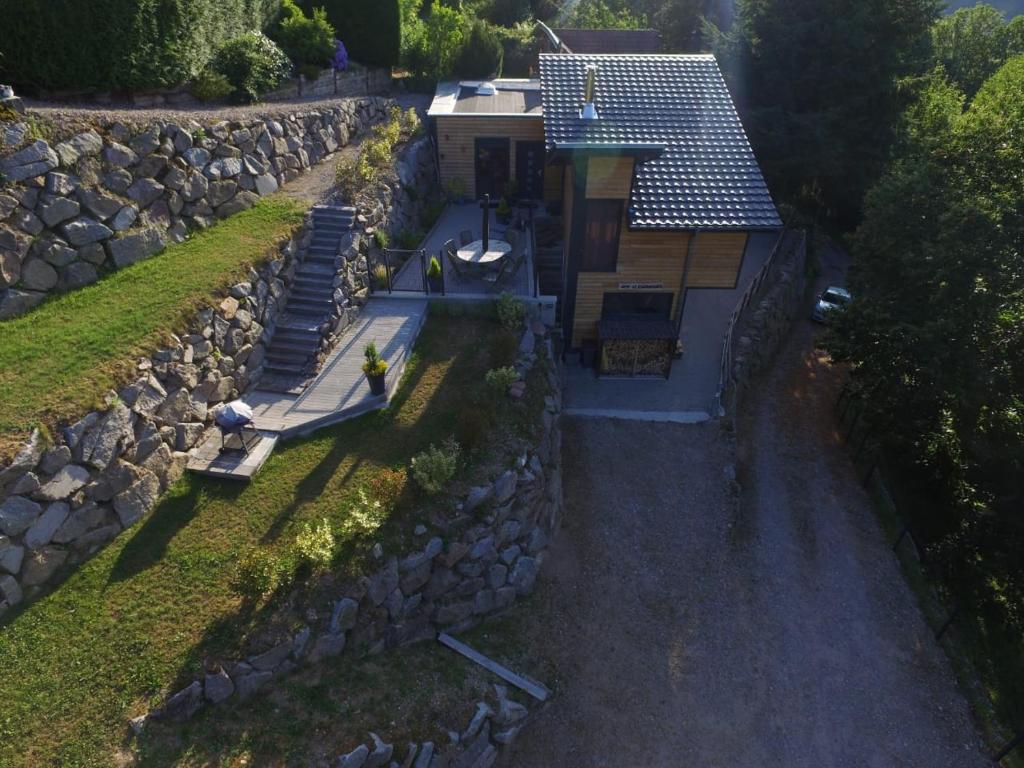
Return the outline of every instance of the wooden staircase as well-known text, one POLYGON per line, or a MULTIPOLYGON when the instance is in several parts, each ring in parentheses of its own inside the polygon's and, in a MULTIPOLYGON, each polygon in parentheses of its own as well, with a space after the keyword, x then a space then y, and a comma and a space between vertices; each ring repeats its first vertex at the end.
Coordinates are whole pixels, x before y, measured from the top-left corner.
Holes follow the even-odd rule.
POLYGON ((312 238, 304 259, 297 269, 284 310, 277 324, 265 356, 264 371, 257 390, 296 394, 303 391, 315 373, 322 326, 331 319, 334 307, 334 281, 342 238, 351 231, 356 213, 353 207, 317 206, 312 209, 312 238))

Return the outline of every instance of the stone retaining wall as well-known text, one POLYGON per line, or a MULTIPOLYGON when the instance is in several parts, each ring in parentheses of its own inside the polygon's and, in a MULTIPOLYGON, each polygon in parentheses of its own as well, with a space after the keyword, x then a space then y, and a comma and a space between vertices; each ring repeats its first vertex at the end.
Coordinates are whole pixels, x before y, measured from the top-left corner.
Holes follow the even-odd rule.
MULTIPOLYGON (((281 247, 278 256, 250 273, 249 278, 234 285, 217 307, 201 310, 174 344, 136 362, 138 377, 132 384, 106 397, 107 409, 92 412, 60 431, 53 446, 46 449, 37 430, 11 465, 0 471, 0 616, 26 598, 34 597, 62 566, 81 562, 146 514, 185 470, 189 449, 195 446, 212 420, 212 406, 235 398, 259 379, 263 357, 295 271, 310 238, 308 221, 281 247)), ((357 258, 341 259, 340 281, 355 288, 366 288, 365 260, 360 274, 357 258)))
POLYGON ((807 291, 806 235, 802 232, 789 232, 785 241, 760 296, 747 307, 739 321, 731 362, 732 384, 730 391, 733 402, 727 410, 735 414, 738 399, 752 378, 771 364, 793 321, 804 308, 803 300, 807 291))
POLYGON ((6 181, 0 188, 0 320, 27 311, 52 292, 72 290, 94 282, 103 270, 120 268, 160 252, 168 242, 182 241, 190 229, 202 228, 245 209, 299 175, 301 171, 328 158, 365 127, 386 115, 391 102, 383 97, 351 99, 331 108, 267 118, 202 125, 194 120, 185 125, 160 122, 135 129, 116 123, 85 131, 53 146, 40 139, 25 144, 29 123, 17 123, 4 130, 4 143, 22 147, 0 159, 0 173, 6 181))
POLYGON ((509 697, 509 690, 504 685, 494 685, 495 697, 493 701, 480 701, 476 703, 476 709, 465 728, 450 731, 448 745, 437 745, 433 742, 411 743, 406 746, 402 763, 397 762, 399 751, 374 733, 369 734, 370 740, 338 758, 337 765, 341 768, 369 768, 398 765, 402 768, 490 768, 518 735, 533 714, 527 706, 509 697))
MULTIPOLYGON (((548 390, 535 444, 516 457, 512 465, 484 485, 474 487, 455 501, 453 518, 437 522, 440 534, 426 539, 420 549, 404 555, 383 558, 379 569, 342 589, 331 603, 314 607, 308 614, 317 618, 274 647, 238 659, 209 662, 204 679, 197 679, 168 698, 151 716, 186 720, 206 705, 250 696, 271 681, 304 665, 340 655, 348 649, 371 653, 413 642, 434 639, 439 631, 458 633, 509 609, 518 598, 531 593, 550 541, 560 525, 562 506, 560 389, 548 341, 533 332, 541 327, 525 331, 518 367, 523 375, 540 360, 548 390)), ((147 716, 132 721, 138 729, 147 716)))

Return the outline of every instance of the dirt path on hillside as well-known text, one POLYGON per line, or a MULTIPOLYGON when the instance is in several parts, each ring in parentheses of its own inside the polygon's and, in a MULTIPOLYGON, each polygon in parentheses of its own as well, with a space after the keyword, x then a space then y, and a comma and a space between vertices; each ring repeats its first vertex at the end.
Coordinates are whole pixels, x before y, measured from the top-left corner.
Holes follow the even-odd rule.
MULTIPOLYGON (((524 732, 509 762, 522 768, 609 768, 622 765, 673 768, 976 768, 989 764, 945 658, 921 617, 836 434, 831 409, 837 384, 835 372, 811 349, 818 329, 801 320, 780 354, 775 369, 748 400, 740 429, 742 495, 731 496, 723 471, 735 454, 719 425, 685 426, 606 421, 570 421, 565 436, 565 525, 544 571, 535 619, 546 631, 536 632, 559 672, 556 698, 548 710, 524 732)), ((841 264, 832 261, 824 279, 834 279, 841 264)))

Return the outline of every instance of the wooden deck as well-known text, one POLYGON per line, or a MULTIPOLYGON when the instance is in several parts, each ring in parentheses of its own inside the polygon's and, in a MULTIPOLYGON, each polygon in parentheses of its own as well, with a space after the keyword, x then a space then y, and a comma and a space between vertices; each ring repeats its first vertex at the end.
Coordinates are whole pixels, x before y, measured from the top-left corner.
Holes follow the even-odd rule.
POLYGON ((424 299, 378 300, 370 299, 353 325, 347 331, 326 361, 313 383, 300 395, 294 395, 257 391, 243 398, 253 409, 257 429, 276 432, 283 438, 309 433, 315 429, 384 407, 397 384, 426 316, 427 303, 424 299), (388 364, 388 396, 372 396, 361 368, 364 345, 373 341, 388 364))
MULTIPOLYGON (((187 466, 189 470, 200 474, 224 478, 242 480, 250 480, 271 454, 280 437, 277 433, 261 431, 259 440, 254 445, 248 442, 250 449, 248 454, 241 450, 232 450, 221 452, 221 436, 218 428, 207 430, 207 435, 192 452, 187 466)), ((229 446, 238 447, 238 438, 229 438, 229 446)))

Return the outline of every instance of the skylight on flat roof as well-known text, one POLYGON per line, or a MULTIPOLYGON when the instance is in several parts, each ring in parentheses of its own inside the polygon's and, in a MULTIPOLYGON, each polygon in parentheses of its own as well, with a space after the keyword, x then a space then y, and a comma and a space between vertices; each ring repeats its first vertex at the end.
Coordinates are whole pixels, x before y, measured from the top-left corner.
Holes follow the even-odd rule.
POLYGON ((434 117, 448 115, 522 117, 540 117, 542 112, 539 80, 499 79, 486 81, 452 81, 439 83, 427 116, 434 117))

